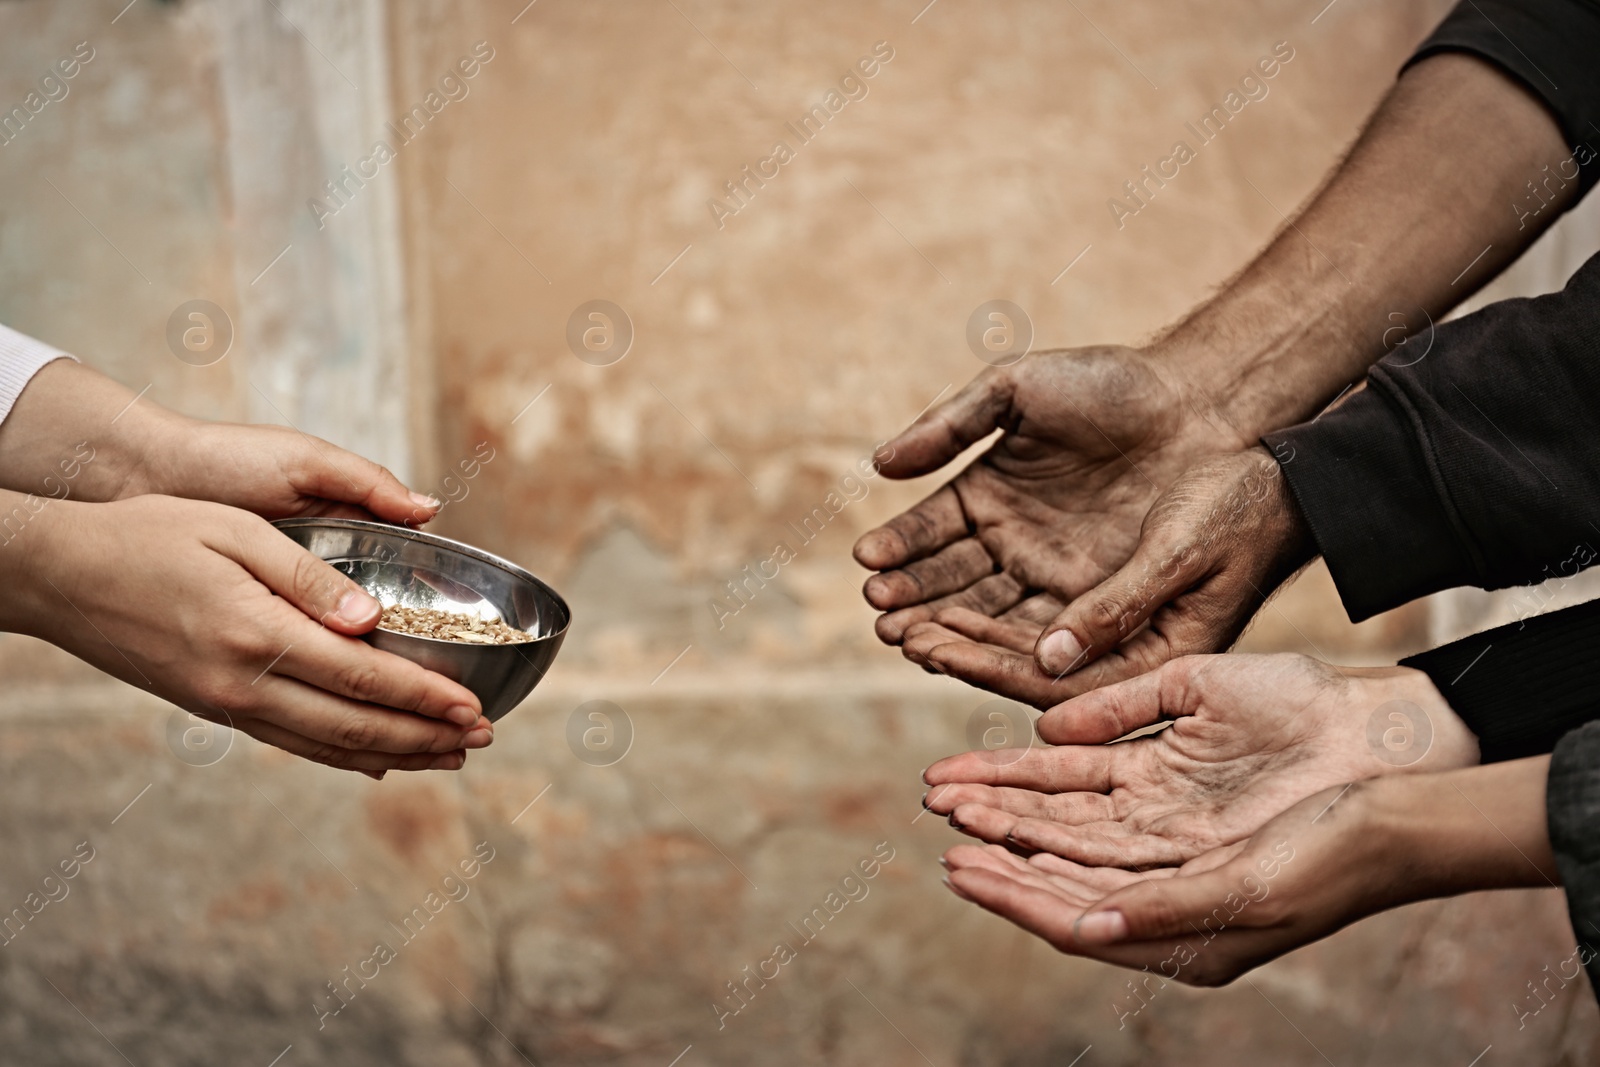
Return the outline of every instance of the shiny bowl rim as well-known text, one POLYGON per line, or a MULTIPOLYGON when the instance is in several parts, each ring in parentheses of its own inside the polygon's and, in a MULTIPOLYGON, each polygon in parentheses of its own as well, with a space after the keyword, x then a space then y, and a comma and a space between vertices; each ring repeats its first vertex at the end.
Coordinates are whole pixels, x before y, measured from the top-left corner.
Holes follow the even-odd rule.
POLYGON ((572 612, 565 598, 548 583, 521 566, 477 547, 426 531, 380 522, 348 518, 302 516, 272 520, 271 525, 280 530, 310 527, 327 527, 389 534, 448 550, 509 572, 514 576, 532 583, 554 600, 564 615, 565 621, 559 629, 527 641, 488 645, 448 640, 384 629, 380 626, 373 631, 400 638, 458 648, 490 649, 495 648, 521 648, 562 638, 571 625, 572 612))

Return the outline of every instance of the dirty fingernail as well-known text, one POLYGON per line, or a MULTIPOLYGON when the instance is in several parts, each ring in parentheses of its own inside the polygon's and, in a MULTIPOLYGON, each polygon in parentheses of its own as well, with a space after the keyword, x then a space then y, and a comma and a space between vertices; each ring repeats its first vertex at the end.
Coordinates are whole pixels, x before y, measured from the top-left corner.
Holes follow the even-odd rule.
POLYGON ((413 491, 408 494, 413 503, 423 508, 436 508, 441 506, 441 502, 435 497, 413 491))
POLYGON ((361 773, 376 781, 382 781, 387 772, 383 771, 362 770, 361 773))
POLYGON ((1110 910, 1082 916, 1074 925, 1074 936, 1079 943, 1089 945, 1110 944, 1124 939, 1128 932, 1127 920, 1121 911, 1110 910))
POLYGON ((474 727, 478 722, 480 717, 478 712, 466 705, 457 705, 449 708, 445 713, 445 718, 449 721, 464 728, 474 727))
POLYGON ((346 592, 340 600, 336 610, 338 617, 345 622, 352 625, 360 625, 369 621, 380 613, 380 603, 364 591, 353 589, 346 592))
POLYGON ((458 770, 465 762, 465 752, 453 752, 436 757, 429 765, 429 769, 448 770, 458 770))
POLYGON ((1060 630, 1046 636, 1039 648, 1041 663, 1046 669, 1053 672, 1064 672, 1076 666, 1084 651, 1082 646, 1071 632, 1066 630, 1060 630))

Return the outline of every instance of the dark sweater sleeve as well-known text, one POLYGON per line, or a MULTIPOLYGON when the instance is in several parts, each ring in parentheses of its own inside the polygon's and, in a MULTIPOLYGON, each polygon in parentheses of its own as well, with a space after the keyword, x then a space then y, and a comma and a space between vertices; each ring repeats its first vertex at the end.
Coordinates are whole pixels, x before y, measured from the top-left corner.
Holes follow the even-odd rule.
POLYGON ((1563 131, 1582 190, 1586 192, 1600 176, 1600 51, 1600 4, 1593 0, 1463 0, 1408 60, 1406 67, 1442 52, 1466 52, 1493 63, 1518 81, 1543 102, 1563 131))
MULTIPOLYGON (((1594 723, 1565 735, 1554 750, 1548 774, 1546 791, 1547 827, 1553 852, 1566 895, 1569 915, 1577 943, 1573 958, 1587 968, 1592 988, 1600 998, 1600 897, 1600 723, 1594 723)), ((1568 975, 1563 965, 1561 978, 1576 978, 1576 967, 1568 975)))
MULTIPOLYGON (((1572 730, 1600 717, 1600 670, 1594 655, 1600 648, 1600 604, 1598 600, 1486 631, 1399 661, 1401 666, 1424 670, 1452 708, 1478 737, 1483 764, 1552 752, 1561 737, 1572 730)), ((1529 596, 1527 610, 1537 610, 1538 600, 1529 596)))
POLYGON ((1496 303, 1414 338, 1374 365, 1365 389, 1310 423, 1265 435, 1354 622, 1441 589, 1467 585, 1490 589, 1535 583, 1596 561, 1590 544, 1600 544, 1600 255, 1588 261, 1558 294, 1496 303))

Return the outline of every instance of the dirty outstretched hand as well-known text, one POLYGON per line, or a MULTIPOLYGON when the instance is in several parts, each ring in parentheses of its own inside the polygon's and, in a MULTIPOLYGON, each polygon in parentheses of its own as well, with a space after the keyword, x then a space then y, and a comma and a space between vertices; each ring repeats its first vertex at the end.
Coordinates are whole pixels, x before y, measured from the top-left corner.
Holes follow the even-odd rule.
POLYGON ((1080 696, 1053 708, 1038 721, 1038 733, 1049 745, 954 755, 928 767, 926 806, 974 837, 1021 850, 1043 852, 1088 865, 1136 869, 1183 864, 1211 850, 1246 839, 1286 808, 1328 786, 1404 771, 1425 772, 1477 764, 1478 742, 1423 672, 1405 668, 1342 668, 1296 654, 1183 657, 1145 675, 1080 696), (1108 743, 1165 720, 1171 725, 1152 735, 1108 743))
POLYGON ((1222 424, 1197 415, 1181 363, 1128 347, 1105 346, 1031 354, 1012 366, 986 370, 950 400, 930 411, 888 444, 892 458, 880 468, 890 478, 910 478, 936 471, 997 429, 1002 433, 986 452, 925 500, 857 540, 855 558, 877 572, 864 584, 865 597, 882 612, 876 630, 885 643, 901 644, 910 627, 948 609, 1040 622, 1126 565, 1139 543, 1140 529, 1150 505, 1196 458, 1210 453, 1236 451, 1248 444, 1222 424))

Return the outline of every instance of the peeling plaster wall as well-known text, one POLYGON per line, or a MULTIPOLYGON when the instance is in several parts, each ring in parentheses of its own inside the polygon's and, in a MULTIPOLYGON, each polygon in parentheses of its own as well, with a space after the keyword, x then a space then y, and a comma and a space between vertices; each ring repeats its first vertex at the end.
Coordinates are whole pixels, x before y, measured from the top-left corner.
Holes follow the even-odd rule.
MULTIPOLYGON (((97 850, 71 890, 0 951, 0 1058, 31 1063, 523 1064, 1071 1064, 1466 1064, 1492 1043, 1494 1062, 1591 1063, 1600 1033, 1588 988, 1573 984, 1518 1027, 1526 986, 1571 953, 1571 934, 1555 891, 1471 895, 1387 913, 1214 992, 1167 987, 1135 1013, 1126 973, 1070 959, 944 892, 933 860, 956 836, 919 812, 917 772, 965 744, 965 720, 985 696, 911 668, 873 640, 850 542, 939 484, 871 481, 808 542, 793 530, 875 444, 980 368, 962 339, 973 306, 1001 295, 1029 309, 1041 346, 1139 339, 1181 313, 1260 245, 1337 157, 1443 3, 1342 1, 1322 13, 1245 0, 1200 5, 823 3, 224 0, 95 4, 0 0, 0 104, 85 38, 97 58, 0 159, 0 320, 61 343, 155 400, 203 416, 287 421, 379 458, 452 498, 439 528, 528 564, 570 595, 578 620, 558 667, 463 773, 371 781, 307 766, 239 736, 215 766, 185 766, 167 745, 168 709, 29 639, 0 635, 0 910, 20 900, 81 840, 97 850), (1120 230, 1105 203, 1278 40, 1297 56, 1232 126, 1120 230), (706 205, 880 39, 895 58, 720 229, 706 205), (483 41, 495 57, 321 228, 307 204, 483 41), (896 858, 722 1029, 713 1004, 880 841, 896 858), (207 369, 179 363, 164 341, 171 309, 199 296, 224 306, 238 326, 234 351, 207 369), (621 362, 592 367, 568 349, 568 317, 595 298, 626 308, 635 338, 621 362), (620 706, 632 746, 615 766, 585 765, 568 745, 574 708, 595 699, 620 706), (783 539, 797 557, 720 628, 711 602, 783 539), (495 857, 411 939, 398 929, 483 842, 495 857), (396 951, 371 980, 349 977, 381 940, 396 951), (460 466, 484 443, 496 453, 472 478, 460 466)), ((1478 617, 1448 598, 1351 626, 1317 567, 1265 610, 1244 645, 1387 663, 1478 617)), ((1568 226, 1506 288, 1548 286, 1592 231, 1568 226)))

